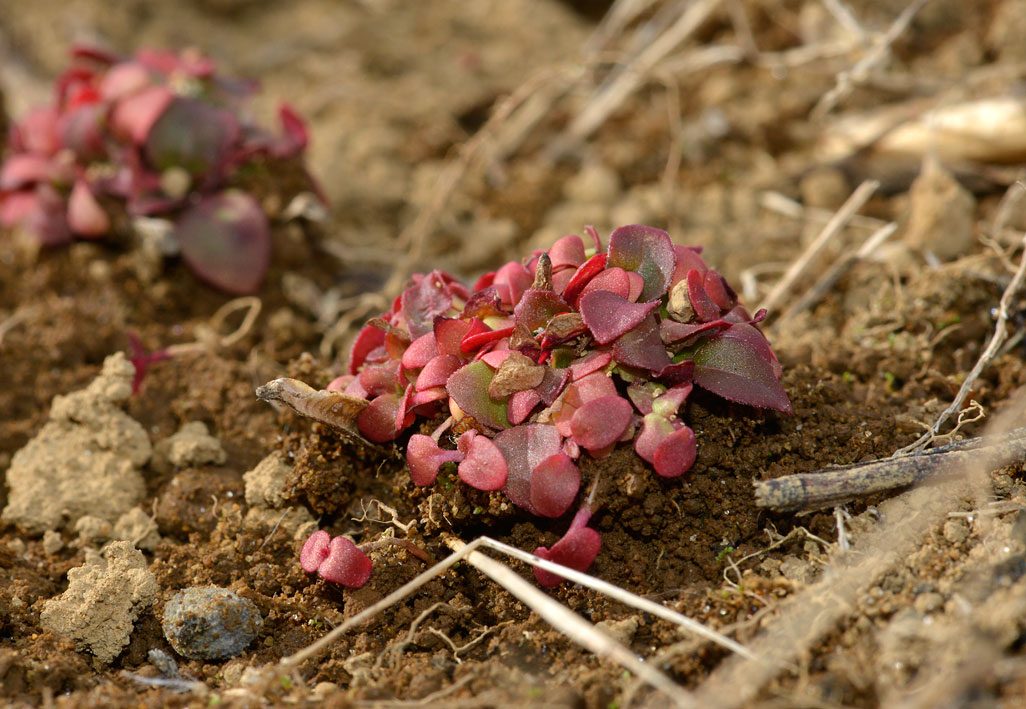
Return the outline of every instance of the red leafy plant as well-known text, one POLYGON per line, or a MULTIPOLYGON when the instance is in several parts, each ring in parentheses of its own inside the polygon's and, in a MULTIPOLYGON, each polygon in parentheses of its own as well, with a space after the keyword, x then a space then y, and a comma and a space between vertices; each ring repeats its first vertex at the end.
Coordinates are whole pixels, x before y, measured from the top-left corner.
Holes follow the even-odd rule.
POLYGON ((248 294, 258 289, 270 265, 271 235, 267 216, 257 199, 242 187, 243 179, 256 164, 300 160, 308 140, 304 121, 287 104, 280 107, 281 134, 273 134, 242 117, 245 100, 257 89, 255 83, 222 78, 211 60, 195 51, 176 53, 143 49, 127 59, 92 48, 74 48, 70 67, 56 80, 53 103, 32 110, 8 130, 6 157, 0 169, 0 226, 20 226, 45 245, 57 245, 76 239, 96 239, 112 235, 119 216, 165 218, 171 222, 171 246, 198 277, 227 293, 248 294))
MULTIPOLYGON (((422 486, 433 485, 442 466, 455 463, 459 479, 478 490, 502 491, 516 505, 536 515, 553 518, 564 516, 577 498, 582 479, 577 464, 582 455, 605 458, 619 445, 629 445, 662 476, 671 479, 687 472, 696 459, 696 437, 680 414, 695 386, 733 402, 790 414, 792 406, 780 382, 781 367, 758 325, 766 313, 749 315, 723 277, 705 263, 698 248, 675 245, 665 231, 635 224, 614 230, 605 249, 594 229, 558 240, 550 249, 482 276, 471 289, 441 271, 416 275, 388 312, 368 322, 353 343, 347 372, 327 388, 366 403, 355 421, 362 436, 376 443, 394 440, 419 417, 448 416, 432 435, 412 434, 405 453, 413 483, 422 486), (455 425, 460 431, 454 450, 443 446, 442 436, 455 425)), ((563 538, 550 548, 538 547, 537 555, 581 571, 591 565, 601 546, 599 534, 587 526, 594 509, 595 484, 563 538)), ((536 569, 536 579, 546 587, 560 583, 560 576, 536 569)))

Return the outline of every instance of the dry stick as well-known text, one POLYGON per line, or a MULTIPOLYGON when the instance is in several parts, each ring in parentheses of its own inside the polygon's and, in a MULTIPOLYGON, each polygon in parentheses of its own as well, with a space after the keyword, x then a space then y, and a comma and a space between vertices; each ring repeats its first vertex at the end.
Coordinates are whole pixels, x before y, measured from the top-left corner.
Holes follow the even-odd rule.
POLYGON ((838 468, 830 468, 806 474, 796 474, 754 483, 757 506, 782 511, 816 510, 860 497, 896 489, 920 482, 938 482, 960 474, 962 469, 976 459, 985 451, 988 456, 1017 461, 1026 460, 1026 428, 1019 428, 994 437, 970 439, 936 448, 924 453, 890 458, 838 468))
POLYGON ((560 565, 490 538, 485 538, 487 546, 529 564, 557 574, 571 581, 590 588, 606 595, 624 604, 676 624, 698 636, 733 652, 744 656, 754 661, 764 661, 742 645, 728 637, 692 619, 662 605, 639 596, 595 577, 560 565))
POLYGON ((593 99, 572 122, 566 132, 566 142, 571 143, 579 141, 588 136, 604 122, 642 82, 657 63, 693 34, 721 4, 722 0, 698 0, 687 7, 678 20, 627 64, 619 68, 617 75, 606 85, 600 89, 593 99))
POLYGON ((897 230, 898 225, 894 221, 886 224, 868 237, 858 250, 842 255, 820 278, 813 286, 781 315, 780 320, 786 320, 816 305, 841 279, 855 264, 867 258, 897 230))
MULTIPOLYGON (((763 629, 747 646, 760 655, 774 657, 781 662, 791 661, 803 655, 827 633, 832 632, 840 621, 854 611, 857 598, 891 568, 920 546, 927 533, 944 519, 956 501, 964 495, 965 485, 959 480, 936 486, 920 486, 882 503, 879 508, 883 522, 876 528, 855 540, 859 554, 837 554, 824 572, 820 580, 781 604, 778 617, 763 629)), ((699 705, 728 709, 748 704, 778 672, 776 666, 754 663, 734 654, 723 662, 695 692, 699 705)), ((968 460, 962 478, 982 478, 984 470, 999 467, 1008 462, 999 446, 980 450, 968 460)), ((1016 406, 996 424, 996 430, 1004 430, 1004 424, 1021 416, 1022 406, 1016 406)))
POLYGON ((849 220, 868 200, 879 186, 879 181, 867 180, 859 186, 825 226, 822 231, 791 266, 758 308, 772 310, 810 263, 841 230, 849 220))
MULTIPOLYGON (((675 705, 682 707, 696 707, 689 693, 653 666, 642 661, 627 647, 614 640, 583 618, 555 600, 517 574, 512 569, 477 551, 471 551, 466 557, 467 562, 497 582, 570 639, 600 657, 611 659, 645 680, 672 700, 675 705)), ((449 538, 446 543, 457 553, 470 546, 454 538, 449 538)))
POLYGON ((921 449, 937 436, 941 427, 951 415, 960 410, 965 400, 969 395, 982 371, 999 352, 1008 335, 1006 328, 1012 301, 1023 286, 1026 275, 1026 234, 1021 241, 1024 249, 1019 266, 1014 276, 1005 289, 999 302, 999 308, 994 331, 986 348, 966 377, 953 401, 938 417, 925 433, 913 443, 897 451, 898 455, 921 449))
POLYGON ((811 115, 812 120, 821 119, 835 107, 840 100, 850 94, 857 84, 865 81, 872 70, 885 59, 892 44, 906 29, 915 15, 929 0, 916 0, 907 6, 867 54, 849 70, 839 73, 834 87, 824 95, 812 110, 811 115))

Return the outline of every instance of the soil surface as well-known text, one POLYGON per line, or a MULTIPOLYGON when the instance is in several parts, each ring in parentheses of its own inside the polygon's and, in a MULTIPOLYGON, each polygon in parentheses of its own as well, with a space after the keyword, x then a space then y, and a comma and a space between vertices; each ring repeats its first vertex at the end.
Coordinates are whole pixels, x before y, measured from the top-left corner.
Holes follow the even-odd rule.
MULTIPOLYGON (((658 3, 620 25, 605 3, 546 0, 215 2, 0 1, 0 87, 12 117, 43 96, 74 40, 100 41, 125 53, 140 45, 199 46, 233 74, 260 78, 260 112, 286 97, 311 121, 310 163, 332 205, 326 221, 276 224, 274 268, 259 294, 261 313, 244 337, 224 347, 208 336, 212 316, 229 298, 198 283, 179 262, 157 264, 126 248, 89 242, 45 252, 8 233, 0 239, 0 475, 52 418, 53 398, 88 388, 112 353, 131 353, 130 332, 151 350, 197 341, 207 344, 149 366, 140 390, 122 405, 153 443, 131 518, 68 514, 46 533, 23 522, 0 521, 0 702, 14 706, 196 706, 277 704, 343 706, 664 706, 667 700, 612 662, 587 652, 473 567, 462 563, 359 627, 273 686, 246 684, 253 671, 298 651, 423 571, 426 564, 395 546, 375 550, 372 580, 358 591, 343 590, 302 572, 297 552, 313 527, 370 541, 389 530, 444 558, 448 536, 469 542, 484 534, 526 551, 558 540, 570 521, 539 519, 444 476, 431 488, 414 487, 397 448, 375 451, 255 399, 254 387, 282 375, 322 387, 343 370, 347 329, 334 326, 360 294, 377 292, 400 267, 446 269, 467 280, 593 223, 604 237, 617 225, 640 222, 667 229, 678 243, 697 245, 754 308, 864 179, 880 181, 874 195, 775 303, 765 329, 782 364, 795 415, 786 417, 695 396, 686 413, 700 446, 696 464, 682 479, 662 479, 628 447, 581 466, 584 482, 601 478, 595 526, 604 543, 590 573, 748 643, 789 612, 787 601, 825 579, 885 518, 882 494, 833 510, 797 515, 756 508, 752 481, 886 457, 915 440, 954 397, 994 332, 996 307, 1018 264, 1026 201, 1001 200, 1026 159, 1019 142, 922 170, 923 150, 836 149, 844 122, 896 105, 904 114, 985 98, 1017 96, 1025 77, 1026 2, 935 0, 919 10, 878 62, 843 79, 906 8, 906 0, 852 4, 854 19, 818 0, 715 2, 716 9, 587 135, 575 137, 578 115, 687 3, 658 3), (159 590, 138 612, 126 644, 111 661, 41 622, 47 602, 69 589, 69 570, 105 568, 96 553, 113 538, 134 542, 159 590), (176 655, 160 629, 163 605, 179 589, 210 584, 230 588, 257 606, 264 622, 252 645, 230 661, 187 660, 176 655), (898 232, 856 264, 810 308, 793 309, 819 276, 891 220, 898 232), (152 649, 177 657, 180 673, 203 684, 181 693, 158 684, 152 649), (203 422, 212 440, 173 436, 191 422, 203 422), (247 475, 263 462, 279 472, 247 475)), ((788 665, 738 697, 746 706, 928 706, 941 685, 948 706, 1018 706, 1026 701, 1026 607, 1026 491, 1022 463, 988 472, 986 496, 954 494, 912 551, 881 563, 828 630, 780 653, 788 665), (955 631, 971 626, 973 645, 955 631)), ((565 583, 547 593, 621 641, 690 692, 724 669, 729 652, 591 590, 565 583)), ((1013 338, 978 377, 970 395, 993 419, 1026 383, 1026 349, 1013 338)), ((1026 310, 1022 293, 1010 303, 1008 336, 1022 335, 1026 310)), ((983 420, 962 425, 955 439, 983 432, 983 420)), ((241 323, 241 311, 219 325, 222 336, 241 323)), ((534 583, 529 566, 506 558, 515 571, 534 583)), ((12 488, 0 485, 0 508, 8 504, 12 488)))

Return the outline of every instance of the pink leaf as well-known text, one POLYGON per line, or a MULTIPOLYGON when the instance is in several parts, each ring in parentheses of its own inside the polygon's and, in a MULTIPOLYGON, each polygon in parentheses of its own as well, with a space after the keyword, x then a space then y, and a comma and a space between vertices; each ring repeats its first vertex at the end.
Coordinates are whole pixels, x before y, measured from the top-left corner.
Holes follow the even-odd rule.
POLYGON ((109 232, 111 225, 110 218, 97 201, 89 187, 83 180, 77 180, 73 186, 68 203, 68 224, 72 231, 83 237, 97 237, 102 236, 109 232))
POLYGON ((773 365, 764 358, 761 352, 746 339, 727 338, 721 335, 704 342, 696 349, 692 357, 695 364, 694 380, 697 385, 728 400, 763 408, 768 408, 792 415, 793 410, 790 402, 776 375, 773 365))
POLYGON ((301 568, 308 573, 315 573, 320 566, 329 555, 330 536, 328 532, 323 530, 318 530, 311 535, 306 541, 300 553, 301 568))
POLYGON ((327 557, 318 568, 318 574, 325 580, 352 588, 358 588, 364 586, 369 579, 372 571, 372 564, 368 556, 347 538, 339 536, 331 540, 327 557))
POLYGON ((550 406, 564 390, 570 380, 570 373, 569 369, 555 369, 551 367, 547 367, 541 383, 533 390, 538 394, 542 401, 546 406, 550 406))
POLYGON ((596 290, 613 292, 628 300, 631 292, 631 280, 624 269, 617 267, 610 267, 600 272, 585 285, 581 292, 581 297, 596 290))
POLYGON ((495 275, 493 283, 501 299, 502 305, 508 308, 514 308, 519 302, 524 292, 531 286, 533 279, 530 273, 522 264, 515 262, 509 262, 498 269, 495 275))
POLYGON ((140 91, 150 85, 151 79, 149 70, 141 64, 135 61, 128 61, 118 63, 112 66, 105 72, 100 80, 99 90, 103 101, 117 101, 140 91))
POLYGON ((710 270, 704 274, 703 283, 704 289, 710 299, 722 310, 731 310, 737 303, 737 295, 722 276, 714 270, 710 270))
POLYGON ((655 449, 652 462, 656 472, 663 477, 676 477, 688 471, 692 466, 696 458, 696 445, 694 432, 689 427, 684 426, 664 438, 655 449))
POLYGON ((508 474, 505 490, 507 495, 513 503, 529 511, 533 511, 531 504, 531 479, 533 470, 544 460, 559 453, 561 449, 561 437, 554 426, 546 424, 524 424, 502 431, 492 440, 502 453, 507 463, 508 474))
POLYGON ((433 332, 428 332, 411 342, 402 355, 401 361, 404 368, 411 370, 423 368, 431 359, 439 355, 437 343, 433 332))
POLYGON ((362 435, 374 443, 381 443, 393 440, 399 433, 396 427, 396 420, 398 412, 399 400, 395 394, 389 393, 376 397, 362 410, 357 418, 357 425, 362 435))
POLYGON ((567 511, 575 498, 580 487, 580 474, 570 457, 560 452, 541 461, 531 473, 530 492, 531 506, 537 514, 550 517, 559 517, 567 511))
POLYGON ((689 339, 696 338, 700 335, 712 335, 729 327, 730 323, 723 319, 718 319, 703 323, 680 323, 666 318, 660 322, 660 337, 665 344, 680 343, 687 345, 689 339))
POLYGON ((569 385, 563 398, 561 407, 554 413, 552 418, 561 435, 568 437, 572 436, 571 420, 577 409, 589 401, 603 397, 617 395, 616 387, 611 378, 599 370, 569 385))
POLYGON ((553 270, 566 266, 579 267, 585 260, 585 249, 581 237, 576 235, 567 235, 557 240, 548 252, 553 270))
POLYGON ((348 370, 350 374, 356 374, 366 359, 369 353, 376 348, 384 344, 385 333, 379 329, 371 325, 365 325, 354 340, 350 350, 348 370))
POLYGON ((506 485, 508 474, 508 466, 500 450, 491 439, 472 429, 463 434, 458 441, 458 448, 465 456, 458 468, 458 475, 465 483, 478 490, 491 491, 502 489, 506 485))
POLYGON ((693 269, 698 270, 703 276, 709 268, 700 254, 701 248, 675 244, 673 246, 676 259, 676 263, 670 286, 674 285, 678 282, 685 279, 689 271, 693 269))
POLYGON ((575 381, 580 379, 587 375, 600 370, 606 367, 612 359, 611 353, 607 351, 593 351, 582 357, 571 362, 569 369, 570 369, 572 378, 575 381))
POLYGON ((27 187, 35 183, 49 180, 52 172, 52 164, 50 159, 39 155, 29 153, 13 154, 5 160, 0 168, 0 191, 12 191, 27 187))
POLYGON ((429 436, 421 434, 415 434, 410 437, 407 447, 406 458, 412 482, 419 486, 428 486, 435 482, 441 465, 450 462, 459 462, 464 459, 464 454, 457 450, 447 450, 440 448, 435 440, 429 436))
POLYGON ((459 356, 463 354, 459 346, 472 327, 472 323, 468 321, 442 317, 438 317, 433 322, 433 329, 440 354, 459 356))
POLYGON ((582 295, 579 301, 579 309, 585 323, 600 344, 608 344, 640 324, 659 304, 658 300, 643 304, 632 303, 622 296, 609 291, 594 291, 582 295))
POLYGON ((271 236, 267 217, 253 197, 239 190, 230 189, 205 198, 182 215, 175 226, 174 235, 181 248, 182 258, 195 274, 217 288, 231 294, 248 294, 258 291, 270 264, 271 254, 271 236))
POLYGON ((621 397, 613 395, 591 400, 577 409, 570 422, 574 440, 588 451, 600 449, 615 443, 630 424, 633 416, 631 404, 621 397))
POLYGON ((280 157, 287 157, 295 155, 301 152, 307 147, 309 139, 306 123, 298 112, 288 102, 283 102, 278 106, 279 120, 282 127, 283 137, 275 147, 274 153, 280 157))
POLYGON ((453 355, 443 354, 433 358, 425 365, 416 380, 416 390, 421 391, 438 387, 444 387, 450 376, 462 365, 462 361, 453 355))
POLYGON ((20 147, 23 151, 45 156, 50 156, 57 152, 61 147, 58 131, 58 114, 54 108, 48 106, 31 109, 20 122, 15 125, 13 131, 12 150, 20 147))
POLYGON ((634 447, 639 456, 650 463, 654 462, 656 452, 660 444, 675 431, 673 424, 667 419, 655 413, 651 413, 644 416, 642 429, 634 442, 634 447))
POLYGON ((145 143, 151 129, 173 100, 173 93, 166 86, 152 86, 135 94, 122 99, 115 104, 111 116, 111 127, 115 135, 128 142, 140 146, 145 143))
POLYGON ((529 289, 524 294, 514 311, 516 323, 525 327, 532 333, 544 328, 556 314, 568 312, 569 308, 555 292, 533 289, 529 289))
MULTIPOLYGON (((588 569, 601 549, 601 536, 589 526, 569 530, 550 550, 544 547, 537 547, 534 554, 546 560, 583 572, 588 569)), ((534 571, 536 579, 541 586, 548 587, 554 587, 564 580, 561 576, 536 567, 534 571)))
POLYGON ((514 393, 510 398, 507 415, 512 425, 517 426, 527 419, 535 407, 541 402, 541 398, 537 391, 528 389, 514 393))
POLYGON ((427 274, 414 274, 413 279, 414 283, 403 291, 401 298, 401 313, 411 337, 415 339, 434 330, 435 318, 446 313, 450 309, 452 302, 452 295, 440 271, 435 270, 427 274))
POLYGON ((638 300, 648 301, 660 298, 667 292, 676 264, 676 256, 670 237, 665 231, 641 225, 628 225, 614 230, 610 237, 608 253, 610 265, 620 267, 628 271, 636 271, 643 277, 645 285, 638 300))

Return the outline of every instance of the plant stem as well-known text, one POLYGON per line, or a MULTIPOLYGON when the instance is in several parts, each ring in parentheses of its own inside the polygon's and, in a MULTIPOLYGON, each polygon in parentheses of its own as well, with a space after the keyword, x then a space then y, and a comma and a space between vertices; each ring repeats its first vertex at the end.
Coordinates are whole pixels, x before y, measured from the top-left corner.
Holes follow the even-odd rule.
POLYGON ((358 545, 358 548, 366 553, 370 551, 392 545, 401 547, 405 549, 415 556, 429 564, 434 564, 435 560, 430 554, 408 539, 404 539, 388 536, 386 536, 372 542, 368 542, 358 545))

